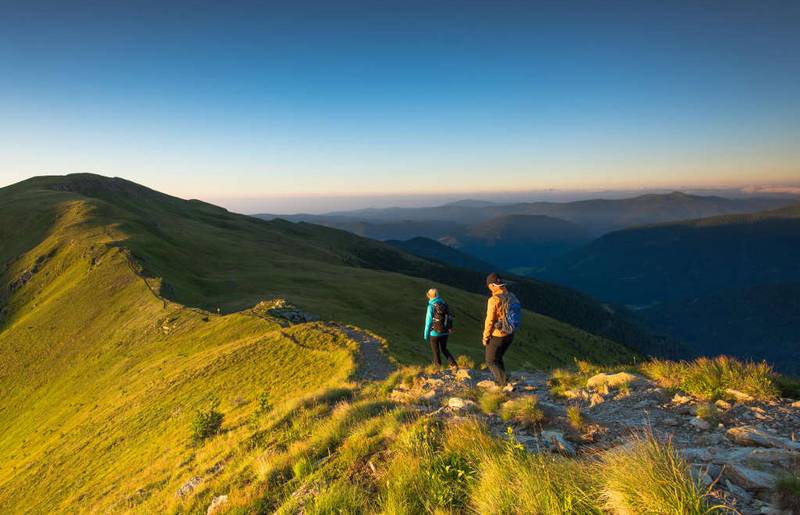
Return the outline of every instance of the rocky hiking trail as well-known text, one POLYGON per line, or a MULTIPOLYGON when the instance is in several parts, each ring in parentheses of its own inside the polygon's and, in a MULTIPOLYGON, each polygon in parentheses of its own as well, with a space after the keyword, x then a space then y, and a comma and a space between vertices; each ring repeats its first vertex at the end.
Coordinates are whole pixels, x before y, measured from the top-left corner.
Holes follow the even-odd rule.
POLYGON ((356 379, 362 381, 385 380, 395 369, 394 365, 390 362, 383 350, 381 341, 376 337, 363 330, 349 326, 339 325, 338 328, 342 331, 352 340, 359 344, 359 350, 357 367, 356 372, 356 379))
POLYGON ((453 421, 466 417, 477 417, 485 421, 492 433, 506 438, 510 427, 516 440, 530 452, 551 452, 574 456, 588 456, 626 444, 633 438, 650 432, 659 440, 669 439, 690 465, 694 478, 732 508, 732 513, 753 514, 786 514, 773 507, 772 488, 779 476, 800 470, 800 444, 797 440, 800 429, 800 402, 784 399, 767 402, 756 401, 743 395, 736 402, 716 401, 714 417, 700 418, 697 414, 701 401, 684 394, 668 392, 642 376, 623 372, 616 374, 598 374, 588 379, 586 388, 570 393, 572 398, 555 397, 548 388, 548 375, 543 372, 511 374, 511 387, 502 392, 508 402, 532 396, 545 418, 533 427, 502 420, 497 414, 484 414, 476 402, 485 391, 501 392, 488 372, 468 369, 451 369, 419 376, 410 384, 399 384, 389 394, 390 400, 408 405, 430 416, 453 421), (582 420, 577 429, 566 414, 569 406, 578 406, 582 420))

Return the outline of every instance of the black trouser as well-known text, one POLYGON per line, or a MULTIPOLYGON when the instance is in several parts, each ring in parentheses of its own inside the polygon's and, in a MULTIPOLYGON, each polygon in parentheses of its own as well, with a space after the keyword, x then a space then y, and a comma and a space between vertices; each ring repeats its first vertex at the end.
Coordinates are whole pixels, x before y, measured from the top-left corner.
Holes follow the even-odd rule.
POLYGON ((449 335, 444 335, 440 336, 430 336, 429 339, 433 355, 434 365, 441 366, 441 360, 440 351, 448 360, 450 365, 456 365, 456 360, 447 349, 447 343, 449 335))
POLYGON ((487 344, 485 348, 485 360, 488 367, 493 374, 498 385, 502 387, 506 385, 507 379, 504 366, 503 357, 513 340, 514 334, 512 333, 503 337, 492 336, 487 344))

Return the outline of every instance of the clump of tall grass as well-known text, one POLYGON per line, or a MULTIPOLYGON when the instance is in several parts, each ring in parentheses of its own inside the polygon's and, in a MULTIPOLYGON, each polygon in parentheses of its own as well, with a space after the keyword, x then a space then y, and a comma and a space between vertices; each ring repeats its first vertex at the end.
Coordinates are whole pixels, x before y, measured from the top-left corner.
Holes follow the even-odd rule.
POLYGON ((529 513, 558 515, 565 513, 598 514, 602 513, 595 501, 597 497, 594 481, 590 467, 584 461, 543 454, 531 454, 516 451, 511 446, 504 452, 487 453, 481 461, 478 471, 478 479, 471 493, 471 504, 477 513, 506 514, 529 513))
POLYGON ((719 423, 719 412, 715 404, 708 401, 700 402, 696 407, 696 416, 713 424, 719 423))
POLYGON ((457 356, 456 360, 457 364, 460 368, 464 368, 473 369, 475 368, 475 364, 474 360, 470 357, 464 354, 457 356))
POLYGON ((512 421, 525 428, 533 428, 544 420, 544 413, 537 404, 538 399, 535 395, 531 395, 511 400, 502 404, 500 411, 501 418, 505 421, 512 421))
POLYGON ((580 406, 576 404, 572 404, 567 407, 566 413, 568 422, 571 428, 576 431, 582 431, 585 425, 584 418, 580 406))
POLYGON ((501 406, 507 399, 506 395, 500 391, 494 391, 488 390, 483 392, 478 402, 481 409, 486 415, 492 414, 497 412, 501 406))
POLYGON ((709 488, 704 486, 689 473, 689 465, 674 449, 671 442, 660 443, 650 433, 638 438, 628 445, 604 454, 599 465, 598 475, 602 482, 602 495, 605 509, 613 513, 680 513, 690 515, 708 514, 722 510, 725 506, 713 503, 709 488))
POLYGON ((640 365, 640 371, 663 387, 681 389, 700 398, 713 400, 727 396, 726 391, 730 389, 739 391, 761 400, 773 399, 779 392, 775 381, 776 375, 771 366, 764 362, 757 363, 748 361, 742 361, 726 356, 719 356, 712 358, 702 357, 692 361, 677 361, 653 360, 640 365))

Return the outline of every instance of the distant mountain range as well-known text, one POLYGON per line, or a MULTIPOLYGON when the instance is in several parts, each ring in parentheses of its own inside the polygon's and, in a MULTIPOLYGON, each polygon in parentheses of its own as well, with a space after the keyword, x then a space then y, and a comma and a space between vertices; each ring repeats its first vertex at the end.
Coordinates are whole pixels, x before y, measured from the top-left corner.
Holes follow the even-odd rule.
POLYGON ((521 274, 535 273, 551 260, 580 246, 605 233, 634 226, 722 215, 748 213, 783 207, 795 202, 790 198, 727 198, 716 196, 703 196, 675 192, 667 194, 650 194, 624 199, 599 199, 568 202, 536 202, 505 204, 469 199, 434 207, 366 209, 317 215, 295 215, 283 216, 264 214, 255 216, 264 219, 283 218, 293 222, 304 221, 337 228, 376 240, 404 240, 420 237, 434 239, 503 269, 510 269, 521 274))

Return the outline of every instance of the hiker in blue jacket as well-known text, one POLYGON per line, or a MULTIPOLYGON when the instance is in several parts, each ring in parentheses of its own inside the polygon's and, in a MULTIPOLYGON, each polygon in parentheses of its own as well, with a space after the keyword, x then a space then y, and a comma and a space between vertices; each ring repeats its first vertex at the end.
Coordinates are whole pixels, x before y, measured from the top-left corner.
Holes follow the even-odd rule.
POLYGON ((452 316, 447 305, 440 297, 437 289, 433 288, 427 291, 428 302, 427 311, 424 328, 424 339, 430 343, 433 355, 433 361, 436 366, 441 366, 441 359, 440 352, 448 359, 450 366, 457 366, 455 359, 447 349, 447 341, 449 336, 452 331, 452 316))

